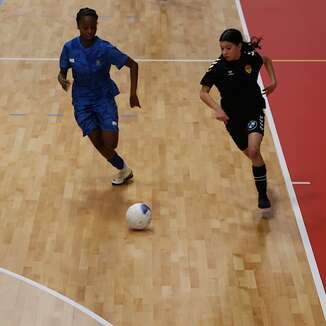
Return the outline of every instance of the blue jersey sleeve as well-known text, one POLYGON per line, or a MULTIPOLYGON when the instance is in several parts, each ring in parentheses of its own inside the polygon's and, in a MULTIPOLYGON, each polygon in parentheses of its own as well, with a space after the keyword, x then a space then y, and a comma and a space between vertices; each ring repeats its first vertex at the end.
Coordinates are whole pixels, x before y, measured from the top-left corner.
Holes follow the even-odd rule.
POLYGON ((109 62, 114 65, 120 70, 126 63, 128 59, 128 57, 125 53, 121 52, 118 48, 115 47, 110 44, 107 48, 107 53, 109 62))
POLYGON ((68 49, 66 45, 65 45, 62 50, 60 57, 60 69, 66 71, 70 68, 71 68, 71 64, 69 60, 68 49))

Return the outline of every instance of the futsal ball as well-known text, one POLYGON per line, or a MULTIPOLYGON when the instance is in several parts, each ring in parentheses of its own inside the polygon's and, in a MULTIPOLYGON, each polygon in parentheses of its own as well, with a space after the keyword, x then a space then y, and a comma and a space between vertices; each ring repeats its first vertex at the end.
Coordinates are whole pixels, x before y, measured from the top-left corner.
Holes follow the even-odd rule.
POLYGON ((135 203, 129 207, 126 213, 126 217, 129 229, 141 230, 146 229, 149 225, 151 221, 152 215, 151 208, 147 205, 143 203, 135 203))

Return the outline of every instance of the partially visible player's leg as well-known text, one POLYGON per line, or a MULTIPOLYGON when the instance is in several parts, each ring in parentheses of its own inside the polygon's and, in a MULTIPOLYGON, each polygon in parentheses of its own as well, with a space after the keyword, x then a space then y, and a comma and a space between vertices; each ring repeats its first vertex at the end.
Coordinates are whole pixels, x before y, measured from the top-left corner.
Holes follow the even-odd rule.
POLYGON ((125 182, 133 177, 133 173, 121 156, 115 150, 118 144, 119 131, 114 132, 105 130, 102 130, 101 136, 105 150, 107 154, 107 159, 113 166, 119 170, 116 176, 113 177, 112 182, 113 185, 120 185, 125 183, 125 182))
POLYGON ((260 147, 262 140, 263 136, 262 134, 257 132, 253 132, 248 135, 248 148, 243 151, 246 156, 252 161, 253 166, 261 166, 265 164, 262 156, 260 151, 260 147))
POLYGON ((251 120, 248 124, 248 146, 244 153, 252 162, 252 172, 254 177, 255 183, 258 193, 258 208, 269 208, 271 205, 267 195, 267 171, 265 163, 261 154, 260 148, 263 137, 264 131, 264 116, 261 114, 257 120, 251 120))
POLYGON ((252 162, 252 172, 254 177, 255 183, 258 193, 258 204, 259 208, 267 208, 271 206, 269 200, 267 196, 267 188, 266 167, 260 151, 260 146, 263 138, 264 128, 264 115, 262 114, 257 116, 257 120, 250 120, 246 125, 246 121, 237 121, 229 120, 226 127, 236 145, 252 162))
POLYGON ((98 151, 103 156, 107 159, 108 159, 106 150, 105 150, 102 139, 102 131, 99 129, 98 128, 91 130, 87 135, 94 146, 98 151))
POLYGON ((119 170, 119 172, 112 180, 112 185, 120 185, 126 182, 127 180, 132 178, 133 176, 132 170, 130 169, 122 158, 115 150, 118 144, 119 132, 107 131, 102 130, 98 129, 93 129, 88 135, 88 136, 92 143, 95 147, 108 161, 113 166, 119 170))
POLYGON ((99 149, 100 152, 108 161, 113 166, 119 170, 119 173, 113 177, 112 182, 113 185, 120 185, 126 182, 127 180, 132 178, 133 176, 132 170, 128 167, 124 160, 119 155, 116 151, 117 145, 118 147, 119 136, 118 115, 117 108, 114 98, 105 98, 100 101, 95 105, 93 107, 93 111, 96 118, 97 123, 100 130, 100 135, 98 132, 94 133, 95 137, 90 136, 90 138, 96 148, 97 148, 97 144, 100 144, 99 149))
POLYGON ((119 185, 124 183, 133 176, 131 169, 126 165, 123 159, 119 156, 115 150, 118 144, 119 136, 117 110, 114 99, 109 101, 103 102, 103 101, 96 105, 86 105, 82 103, 77 103, 80 105, 75 105, 75 117, 78 124, 83 132, 83 136, 88 136, 94 146, 113 166, 119 170, 119 172, 117 176, 112 179, 112 184, 119 185))
POLYGON ((115 148, 117 147, 118 141, 118 133, 109 132, 108 131, 106 136, 103 136, 103 131, 97 128, 92 130, 87 135, 96 149, 109 161, 111 160, 115 153, 115 148))

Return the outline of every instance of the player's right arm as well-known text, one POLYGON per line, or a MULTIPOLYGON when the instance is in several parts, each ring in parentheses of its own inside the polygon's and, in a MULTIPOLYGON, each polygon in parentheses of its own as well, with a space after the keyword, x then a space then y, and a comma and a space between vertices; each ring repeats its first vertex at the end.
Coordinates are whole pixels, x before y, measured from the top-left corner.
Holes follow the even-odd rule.
POLYGON ((221 107, 217 102, 209 93, 212 87, 215 83, 218 75, 216 72, 216 66, 219 61, 219 59, 212 63, 208 70, 205 74, 200 83, 202 87, 200 91, 200 99, 210 108, 214 111, 216 119, 225 123, 229 120, 229 118, 221 107))
POLYGON ((67 80, 67 70, 63 70, 61 69, 58 75, 58 81, 62 87, 65 91, 69 91, 68 90, 70 86, 70 82, 71 81, 67 80))
POLYGON ((67 79, 67 72, 70 67, 71 69, 71 64, 69 60, 69 52, 67 44, 65 44, 62 50, 59 61, 60 69, 58 76, 58 81, 63 89, 66 91, 69 89, 70 85, 70 81, 68 80, 67 79))
POLYGON ((216 119, 225 123, 229 120, 229 118, 224 111, 212 97, 209 93, 211 88, 211 87, 204 85, 202 85, 202 87, 200 91, 200 97, 203 102, 214 111, 216 119))

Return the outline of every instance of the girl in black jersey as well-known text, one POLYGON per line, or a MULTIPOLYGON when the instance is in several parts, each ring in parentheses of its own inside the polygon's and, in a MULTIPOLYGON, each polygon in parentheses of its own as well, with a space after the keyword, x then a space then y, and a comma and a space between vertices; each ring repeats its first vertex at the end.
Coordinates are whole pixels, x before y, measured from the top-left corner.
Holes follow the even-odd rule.
POLYGON ((221 56, 215 61, 211 65, 201 81, 202 87, 200 93, 200 97, 202 101, 215 111, 216 119, 224 122, 228 131, 236 144, 252 162, 252 169, 256 187, 258 192, 258 208, 269 208, 271 205, 267 195, 267 188, 266 167, 260 151, 260 147, 264 133, 264 115, 265 101, 262 94, 268 95, 273 92, 277 84, 272 62, 269 58, 262 56, 255 51, 255 48, 260 48, 259 44, 261 39, 253 38, 250 43, 244 42, 241 32, 235 29, 227 29, 221 35, 219 40, 221 49, 221 56), (259 71, 262 65, 264 65, 272 82, 262 92, 257 82, 259 71), (221 101, 220 105, 210 96, 209 91, 214 84, 219 91, 221 96, 221 101))

